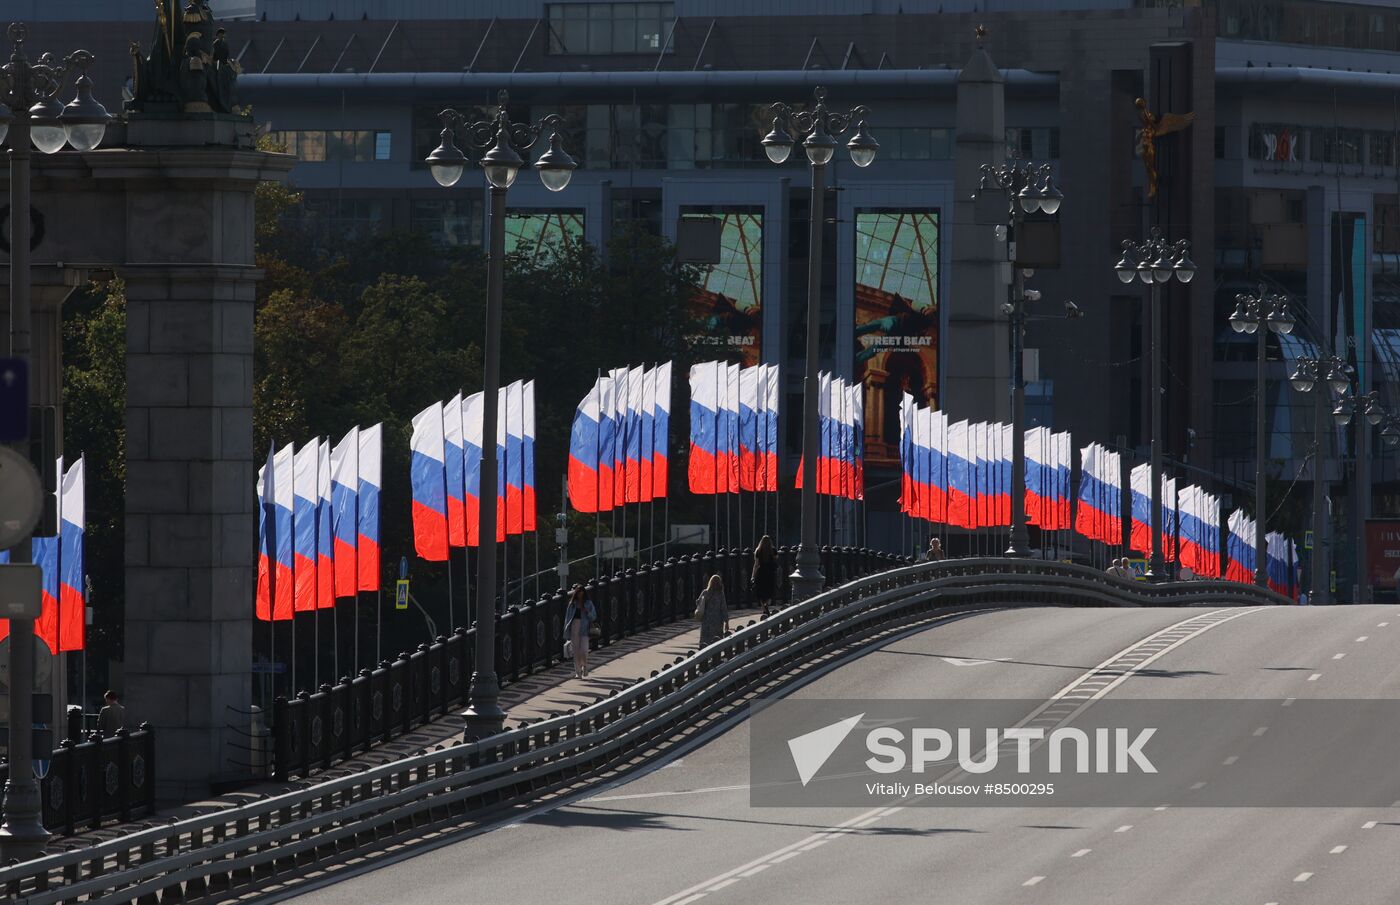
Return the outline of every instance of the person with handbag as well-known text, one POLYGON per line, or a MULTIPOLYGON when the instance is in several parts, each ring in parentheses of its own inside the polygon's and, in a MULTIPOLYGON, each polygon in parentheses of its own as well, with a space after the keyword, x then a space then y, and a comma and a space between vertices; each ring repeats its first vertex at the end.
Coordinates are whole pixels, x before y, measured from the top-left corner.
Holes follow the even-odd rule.
POLYGON ((764 535, 755 548, 751 578, 751 587, 755 600, 761 604, 763 616, 769 616, 773 604, 778 597, 779 575, 779 564, 774 544, 770 536, 764 535))
POLYGON ((701 624, 700 645, 704 647, 720 638, 729 631, 729 614, 721 577, 717 574, 711 577, 705 589, 698 598, 694 616, 701 624))
POLYGON ((569 600, 565 610, 563 630, 567 641, 566 657, 571 653, 573 658, 575 679, 587 676, 589 643, 597 618, 595 606, 581 584, 575 584, 571 590, 569 600))

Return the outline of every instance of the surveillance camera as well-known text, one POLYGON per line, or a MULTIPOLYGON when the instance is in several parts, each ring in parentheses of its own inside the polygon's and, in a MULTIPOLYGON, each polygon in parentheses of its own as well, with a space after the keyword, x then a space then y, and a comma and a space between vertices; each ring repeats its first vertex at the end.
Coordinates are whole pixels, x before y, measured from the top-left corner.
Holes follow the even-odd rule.
POLYGON ((1015 309, 1013 305, 1009 303, 1005 303, 1001 305, 1000 309, 1002 313, 1009 316, 1013 314, 1015 309))
POLYGON ((1024 291, 1024 297, 1026 301, 1031 302, 1039 301, 1041 297, 1040 291, 1032 289, 1028 289, 1024 291))
POLYGON ((1065 300, 1064 305, 1067 318, 1074 319, 1081 318, 1084 312, 1073 301, 1065 300))

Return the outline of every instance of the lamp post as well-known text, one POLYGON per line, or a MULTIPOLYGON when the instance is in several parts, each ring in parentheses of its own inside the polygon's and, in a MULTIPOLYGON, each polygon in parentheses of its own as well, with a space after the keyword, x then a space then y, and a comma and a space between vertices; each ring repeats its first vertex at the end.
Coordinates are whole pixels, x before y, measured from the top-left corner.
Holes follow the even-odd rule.
POLYGON ((1265 561, 1267 502, 1266 488, 1265 373, 1267 350, 1267 337, 1270 332, 1287 335, 1292 332, 1295 322, 1288 310, 1288 300, 1284 295, 1269 293, 1262 284, 1256 295, 1237 294, 1237 305, 1229 320, 1232 330, 1237 333, 1255 335, 1257 340, 1255 445, 1256 449, 1255 497, 1255 567, 1254 584, 1263 587, 1268 585, 1267 565, 1265 561))
POLYGON ((1040 210, 1051 216, 1057 212, 1063 200, 1063 193, 1055 186, 1050 164, 1016 163, 997 165, 983 164, 978 194, 992 188, 1003 193, 1007 201, 1007 227, 998 229, 1004 236, 1013 273, 1009 302, 1001 309, 1008 315, 1011 339, 1013 461, 1010 539, 1006 555, 1010 557, 1026 557, 1030 555, 1025 508, 1025 436, 1024 324, 1026 319, 1025 302, 1039 299, 1039 293, 1030 299, 1023 283, 1028 271, 1019 266, 1017 250, 1025 215, 1040 210))
MULTIPOLYGON (((12 23, 7 32, 13 47, 9 62, 0 68, 0 145, 8 141, 9 172, 10 306, 10 356, 28 366, 31 353, 32 313, 30 262, 31 225, 30 182, 31 144, 44 154, 54 154, 67 144, 78 151, 92 150, 102 141, 110 115, 92 95, 92 84, 86 72, 93 55, 80 49, 59 60, 47 53, 32 63, 25 54, 26 25, 12 23), (75 99, 66 106, 56 99, 69 73, 77 70, 75 99)), ((4 822, 0 826, 0 860, 25 859, 39 855, 50 836, 42 825, 40 791, 33 775, 32 725, 33 721, 34 624, 32 619, 11 619, 11 668, 9 756, 10 768, 3 795, 4 822)), ((30 563, 31 549, 26 539, 11 550, 12 563, 30 563)), ((28 459, 28 444, 22 440, 14 450, 28 459)))
POLYGON ((1130 285, 1135 278, 1150 286, 1151 424, 1150 447, 1151 515, 1151 550, 1146 576, 1149 581, 1161 581, 1167 577, 1162 550, 1161 451, 1162 418, 1161 413, 1163 387, 1161 373, 1161 285, 1175 277, 1180 283, 1189 283, 1194 277, 1197 269, 1189 256, 1190 242, 1183 239, 1173 244, 1167 241, 1159 228, 1153 227, 1147 241, 1139 243, 1128 239, 1122 242, 1123 254, 1114 269, 1121 282, 1130 285))
POLYGON ((528 151, 543 140, 549 145, 534 165, 545 188, 558 192, 566 188, 577 165, 562 147, 559 129, 562 119, 553 113, 534 123, 513 123, 507 114, 508 93, 501 90, 495 116, 477 122, 452 109, 441 112, 441 144, 426 157, 434 180, 446 188, 458 183, 468 161, 455 140, 459 135, 467 146, 485 150, 479 162, 487 181, 490 201, 487 302, 483 356, 482 457, 479 480, 481 500, 489 501, 480 507, 480 537, 475 642, 475 669, 472 677, 465 738, 479 738, 501 731, 505 716, 499 705, 499 683, 494 664, 497 506, 497 455, 496 451, 505 242, 504 224, 506 195, 525 163, 516 149, 528 151))
POLYGON ((800 544, 791 583, 794 600, 806 599, 820 592, 824 584, 817 541, 816 469, 819 437, 819 343, 821 315, 822 241, 826 169, 835 152, 839 137, 855 129, 846 144, 852 163, 864 169, 874 161, 879 145, 868 132, 865 119, 868 109, 859 105, 844 113, 829 111, 825 105, 826 89, 819 86, 814 92, 815 104, 811 110, 798 111, 783 102, 770 105, 773 115, 772 129, 761 141, 770 162, 784 164, 797 141, 789 130, 796 131, 810 164, 811 178, 807 320, 802 443, 803 461, 800 544))
MULTIPOLYGON (((1327 567, 1325 557, 1327 526, 1324 461, 1327 444, 1327 413, 1333 394, 1345 394, 1350 385, 1353 368, 1343 359, 1333 354, 1316 358, 1299 358, 1289 383, 1298 392, 1315 394, 1313 485, 1312 502, 1312 525, 1313 539, 1309 569, 1311 576, 1310 602, 1317 606, 1325 602, 1331 585, 1326 579, 1327 567)), ((1350 412, 1343 409, 1332 411, 1333 419, 1342 418, 1344 423, 1350 420, 1350 412)))
POLYGON ((1369 428, 1379 424, 1387 417, 1377 391, 1372 390, 1360 396, 1341 396, 1333 412, 1333 419, 1339 427, 1346 427, 1350 422, 1353 414, 1358 416, 1355 455, 1354 485, 1356 490, 1356 507, 1354 516, 1356 531, 1354 572, 1357 594, 1352 603, 1369 603, 1365 522, 1369 516, 1370 490, 1369 472, 1370 444, 1369 428))

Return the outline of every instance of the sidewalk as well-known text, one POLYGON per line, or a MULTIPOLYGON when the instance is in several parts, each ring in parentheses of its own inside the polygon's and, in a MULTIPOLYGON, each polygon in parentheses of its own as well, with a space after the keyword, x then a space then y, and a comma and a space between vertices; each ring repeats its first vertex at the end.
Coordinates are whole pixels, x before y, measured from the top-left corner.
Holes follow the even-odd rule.
MULTIPOLYGON (((605 698, 613 691, 627 687, 699 646, 699 623, 688 618, 669 625, 658 627, 590 652, 590 672, 586 678, 573 678, 572 662, 562 663, 503 687, 499 701, 506 714, 506 727, 559 715, 605 698)), ((53 852, 82 848, 142 829, 251 802, 457 743, 461 738, 465 721, 460 713, 451 713, 311 776, 286 782, 258 781, 241 790, 184 805, 162 808, 157 814, 131 823, 114 825, 68 837, 53 837, 49 850, 53 852)), ((758 609, 731 611, 731 628, 758 615, 758 609)))

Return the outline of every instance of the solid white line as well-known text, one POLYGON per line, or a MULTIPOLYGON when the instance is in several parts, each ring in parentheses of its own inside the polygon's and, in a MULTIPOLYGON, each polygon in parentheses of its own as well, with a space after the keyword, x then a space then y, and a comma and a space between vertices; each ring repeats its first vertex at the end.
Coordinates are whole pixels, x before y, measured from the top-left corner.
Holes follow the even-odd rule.
POLYGON ((876 822, 880 819, 878 816, 872 817, 853 825, 858 828, 863 828, 876 822))
POLYGON ((772 863, 776 864, 797 856, 802 853, 799 851, 793 851, 784 854, 773 859, 772 863))
POLYGON ((1321 678, 1322 673, 1314 673, 1306 680, 1310 682, 1316 681, 1321 678))
POLYGON ((1263 726, 1256 729, 1253 734, 1256 738, 1264 735, 1268 730, 1268 726, 1263 726))
POLYGON ((1092 850, 1088 848, 1078 850, 1069 857, 1075 858, 1079 858, 1084 856, 1091 852, 1092 850))
POLYGON ((1223 765, 1229 766, 1234 764, 1239 760, 1238 756, 1230 756, 1224 760, 1223 765))
POLYGON ((1330 850, 1330 854, 1339 854, 1344 852, 1348 847, 1347 845, 1338 845, 1330 850))
POLYGON ((1167 810, 1169 806, 1165 805, 1161 806, 1154 807, 1153 811, 1163 811, 1167 810))
POLYGON ((1343 652, 1339 652, 1333 656, 1332 660, 1338 660, 1342 659, 1347 655, 1343 652))
POLYGON ((1031 878, 1023 883, 1023 886, 1028 887, 1036 885, 1045 879, 1045 876, 1038 876, 1040 875, 1031 877, 1031 878))
POLYGON ((1367 640, 1369 636, 1364 635, 1356 638, 1357 643, 1363 642, 1367 640))
POLYGON ((1302 872, 1292 881, 1296 883, 1301 883, 1305 882, 1313 876, 1313 872, 1302 872))
POLYGON ((1365 830, 1373 829, 1376 826, 1378 822, 1373 820, 1365 823, 1362 828, 1365 830))
POLYGON ((717 892, 741 881, 739 877, 734 877, 714 885, 710 889, 711 892, 717 892))
POLYGON ((747 878, 755 875, 772 866, 771 862, 767 863, 761 864, 741 874, 740 877, 747 878))
POLYGON ((1123 833, 1131 830, 1134 827, 1131 825, 1122 825, 1115 830, 1115 833, 1123 833))
POLYGON ((688 905, 704 897, 705 893, 699 893, 681 901, 675 904, 677 905, 688 905))
POLYGON ((1289 697, 1282 702, 1282 706, 1288 707, 1292 705, 1297 699, 1293 697, 1289 697))

